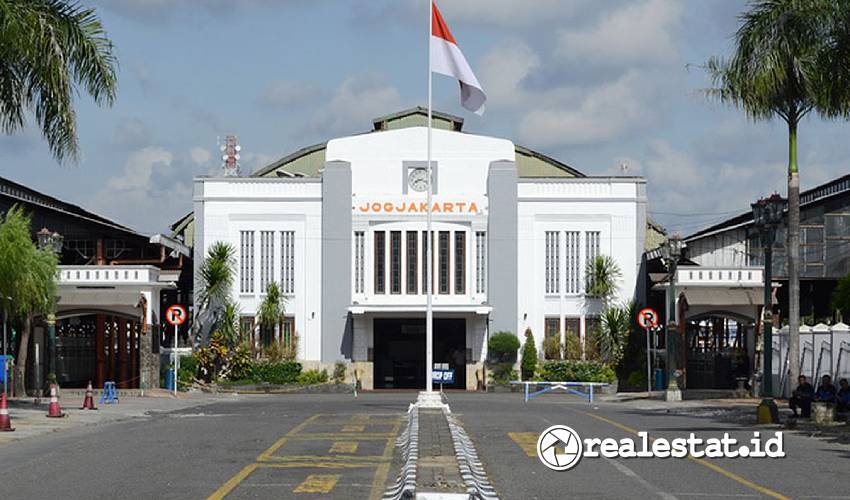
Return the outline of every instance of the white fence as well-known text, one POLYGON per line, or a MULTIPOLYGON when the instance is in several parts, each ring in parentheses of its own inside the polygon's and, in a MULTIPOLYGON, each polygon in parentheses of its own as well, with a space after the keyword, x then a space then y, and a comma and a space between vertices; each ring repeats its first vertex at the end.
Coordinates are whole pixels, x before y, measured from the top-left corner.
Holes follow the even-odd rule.
MULTIPOLYGON (((819 324, 812 327, 801 325, 800 330, 800 374, 807 376, 813 385, 817 385, 819 378, 827 374, 832 376, 834 383, 843 378, 850 378, 850 326, 842 323, 832 325, 819 324)), ((796 381, 788 381, 789 360, 788 356, 789 348, 788 326, 773 332, 772 366, 774 389, 776 393, 787 396, 796 385, 796 381)))

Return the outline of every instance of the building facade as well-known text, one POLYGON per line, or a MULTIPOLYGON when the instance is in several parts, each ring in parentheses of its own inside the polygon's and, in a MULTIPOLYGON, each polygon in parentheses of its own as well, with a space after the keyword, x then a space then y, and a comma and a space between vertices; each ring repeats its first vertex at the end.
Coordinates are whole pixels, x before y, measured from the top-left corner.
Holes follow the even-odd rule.
POLYGON ((287 299, 287 319, 271 332, 252 327, 258 342, 283 341, 297 335, 298 357, 306 363, 329 364, 339 360, 352 361, 364 388, 425 386, 426 213, 431 209, 435 332, 434 362, 448 363, 456 370, 458 387, 481 388, 488 335, 501 330, 519 334, 530 328, 539 347, 546 335, 589 337, 594 318, 601 312, 601 301, 585 294, 585 264, 596 256, 611 255, 623 272, 616 301, 630 301, 634 294, 647 230, 645 181, 639 178, 589 177, 559 162, 502 139, 462 133, 462 119, 437 113, 433 135, 432 177, 433 197, 430 208, 427 203, 426 124, 421 107, 375 120, 373 133, 335 139, 293 154, 248 177, 195 178, 194 215, 178 223, 177 233, 191 236, 197 257, 218 241, 228 242, 237 250, 238 270, 232 297, 240 305, 246 326, 251 324, 269 283, 278 282, 287 299))

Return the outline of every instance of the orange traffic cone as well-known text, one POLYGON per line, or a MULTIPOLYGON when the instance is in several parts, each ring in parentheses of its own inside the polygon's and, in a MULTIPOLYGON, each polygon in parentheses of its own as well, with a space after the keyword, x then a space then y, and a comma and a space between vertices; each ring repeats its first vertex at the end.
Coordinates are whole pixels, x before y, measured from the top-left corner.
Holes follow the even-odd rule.
POLYGON ((93 397, 93 390, 92 385, 90 380, 88 384, 84 400, 83 405, 80 409, 85 410, 97 410, 94 404, 93 397))
POLYGON ((11 427, 11 419, 8 410, 8 404, 6 394, 2 392, 2 396, 0 396, 0 432, 10 432, 16 430, 11 427))
POLYGON ((55 385, 51 385, 50 400, 47 417, 54 418, 58 418, 66 416, 61 410, 58 400, 57 394, 57 390, 55 385))

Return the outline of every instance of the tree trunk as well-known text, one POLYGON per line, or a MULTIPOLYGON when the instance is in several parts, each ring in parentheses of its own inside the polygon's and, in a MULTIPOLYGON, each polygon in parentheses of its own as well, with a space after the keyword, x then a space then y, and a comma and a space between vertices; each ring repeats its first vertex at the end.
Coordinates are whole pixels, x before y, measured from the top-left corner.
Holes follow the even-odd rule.
POLYGON ((789 331, 789 359, 788 386, 791 388, 795 387, 800 373, 800 350, 799 339, 800 315, 799 311, 800 301, 799 265, 800 259, 800 192, 799 177, 797 165, 797 125, 792 121, 789 125, 789 157, 788 202, 787 261, 789 285, 789 305, 788 309, 789 331))
POLYGON ((21 335, 17 358, 15 360, 15 395, 21 397, 26 395, 26 370, 28 354, 28 348, 31 338, 32 314, 26 314, 24 321, 23 329, 21 335))

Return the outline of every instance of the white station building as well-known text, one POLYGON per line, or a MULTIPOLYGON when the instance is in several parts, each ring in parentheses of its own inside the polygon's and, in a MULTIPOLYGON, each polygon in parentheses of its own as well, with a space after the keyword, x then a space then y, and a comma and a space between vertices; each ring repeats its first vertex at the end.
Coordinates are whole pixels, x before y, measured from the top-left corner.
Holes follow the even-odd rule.
MULTIPOLYGON (((333 140, 298 151, 247 177, 198 177, 194 184, 194 214, 177 223, 176 231, 194 242, 196 271, 209 247, 217 241, 229 242, 238 252, 238 274, 232 294, 241 307, 244 325, 251 325, 268 283, 278 282, 287 298, 287 318, 275 331, 258 332, 258 342, 287 341, 297 334, 298 357, 307 366, 330 366, 339 359, 351 362, 364 389, 425 386, 425 304, 426 158, 427 118, 423 107, 376 119, 373 132, 333 140)), ((435 112, 433 136, 433 278, 435 330, 434 361, 447 363, 456 370, 457 386, 473 390, 481 387, 489 335, 507 330, 520 336, 530 327, 539 348, 547 335, 587 337, 601 307, 600 300, 585 295, 584 265, 596 255, 613 256, 623 273, 617 298, 625 303, 635 294, 647 230, 645 179, 632 177, 588 177, 558 161, 503 139, 462 133, 462 118, 435 112)))

